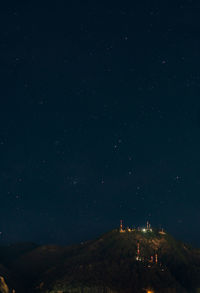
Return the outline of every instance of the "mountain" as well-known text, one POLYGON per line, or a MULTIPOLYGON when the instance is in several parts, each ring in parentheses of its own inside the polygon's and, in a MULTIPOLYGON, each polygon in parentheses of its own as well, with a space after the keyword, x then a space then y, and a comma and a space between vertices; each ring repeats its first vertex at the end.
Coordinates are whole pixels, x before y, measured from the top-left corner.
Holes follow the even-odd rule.
MULTIPOLYGON (((141 230, 129 229, 120 231, 119 229, 108 232, 97 239, 73 246, 65 247, 49 245, 45 246, 27 245, 22 244, 21 249, 19 244, 17 248, 11 247, 0 247, 0 263, 7 268, 7 274, 13 277, 11 288, 15 288, 16 292, 25 293, 32 292, 49 293, 59 292, 72 293, 133 293, 147 292, 162 293, 195 293, 200 292, 200 250, 194 249, 188 245, 175 240, 172 236, 165 232, 150 228, 141 230), (7 255, 9 260, 5 260, 7 255)), ((0 268, 0 272, 4 277, 4 271, 0 268)))

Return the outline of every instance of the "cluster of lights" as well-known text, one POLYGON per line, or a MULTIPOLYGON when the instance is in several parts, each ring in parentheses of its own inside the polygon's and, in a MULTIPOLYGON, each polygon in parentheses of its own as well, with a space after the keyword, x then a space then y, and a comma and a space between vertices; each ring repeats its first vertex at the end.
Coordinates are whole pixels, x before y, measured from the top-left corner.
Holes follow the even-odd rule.
MULTIPOLYGON (((127 227, 127 229, 124 229, 123 226, 122 220, 120 220, 120 227, 119 231, 121 232, 125 232, 127 231, 129 232, 136 231, 136 229, 134 229, 127 227)), ((151 227, 151 226, 147 220, 147 224, 146 228, 142 228, 141 230, 138 226, 138 231, 142 231, 144 233, 148 232, 152 232, 153 231, 151 227)), ((164 234, 163 230, 162 229, 162 234, 164 234)))
POLYGON ((146 233, 147 231, 150 232, 148 231, 152 232, 152 229, 148 229, 144 228, 143 227, 142 232, 146 233))

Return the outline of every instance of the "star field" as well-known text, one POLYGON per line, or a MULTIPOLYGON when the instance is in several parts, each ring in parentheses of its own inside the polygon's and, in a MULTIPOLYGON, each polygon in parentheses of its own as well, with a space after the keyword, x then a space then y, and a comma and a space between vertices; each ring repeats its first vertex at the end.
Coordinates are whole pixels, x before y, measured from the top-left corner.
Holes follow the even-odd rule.
POLYGON ((45 1, 43 4, 22 1, 9 7, 4 6, 0 13, 1 31, 0 49, 1 57, 1 67, 0 148, 0 210, 0 242, 5 243, 24 241, 33 241, 39 243, 71 243, 83 241, 94 237, 117 226, 121 217, 128 225, 141 225, 148 220, 155 226, 163 226, 177 238, 200 245, 200 237, 196 232, 199 226, 200 188, 199 168, 200 154, 200 72, 200 53, 199 23, 200 5, 195 1, 179 0, 168 3, 143 1, 137 2, 130 1, 119 4, 113 1, 97 3, 90 1, 86 3, 67 1, 52 4, 45 1))

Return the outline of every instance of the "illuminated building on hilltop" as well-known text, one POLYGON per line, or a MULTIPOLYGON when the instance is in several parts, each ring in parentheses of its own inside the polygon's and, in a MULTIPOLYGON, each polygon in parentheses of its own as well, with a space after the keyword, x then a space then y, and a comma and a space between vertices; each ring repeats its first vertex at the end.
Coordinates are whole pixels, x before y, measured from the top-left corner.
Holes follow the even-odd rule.
POLYGON ((121 233, 128 232, 132 232, 136 230, 134 229, 129 227, 125 228, 123 228, 123 222, 124 221, 120 220, 120 225, 119 232, 121 233))
POLYGON ((159 234, 164 235, 166 234, 164 231, 163 227, 160 232, 159 230, 159 234))

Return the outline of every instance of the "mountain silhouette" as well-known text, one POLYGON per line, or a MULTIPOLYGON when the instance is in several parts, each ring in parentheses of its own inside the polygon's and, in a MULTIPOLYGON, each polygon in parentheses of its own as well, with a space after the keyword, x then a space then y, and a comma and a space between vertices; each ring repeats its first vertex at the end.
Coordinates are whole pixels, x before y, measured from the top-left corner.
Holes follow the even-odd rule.
POLYGON ((5 279, 10 289, 15 288, 16 292, 25 293, 31 292, 50 293, 58 292, 73 293, 138 293, 143 292, 166 293, 195 293, 200 292, 200 250, 192 248, 191 246, 176 240, 169 234, 163 231, 148 228, 150 229, 128 229, 124 230, 116 229, 109 232, 94 240, 71 246, 61 246, 51 245, 39 246, 32 244, 20 244, 4 247, 0 247, 0 273, 5 279))

